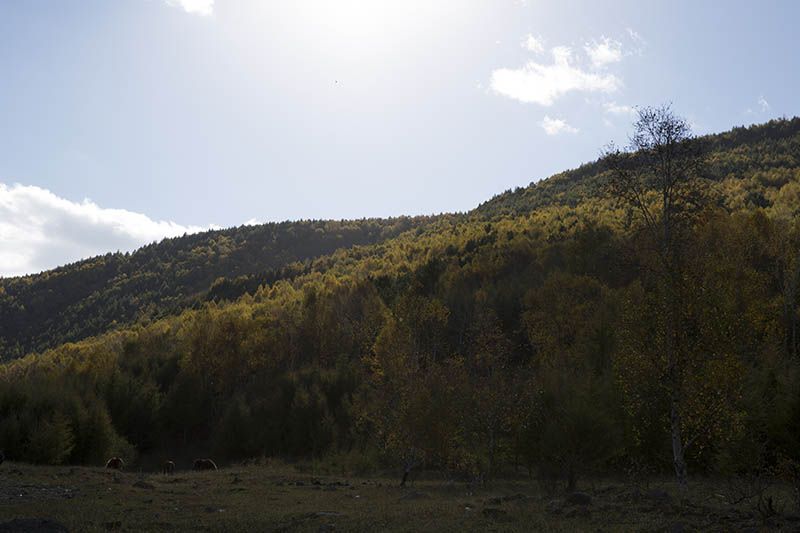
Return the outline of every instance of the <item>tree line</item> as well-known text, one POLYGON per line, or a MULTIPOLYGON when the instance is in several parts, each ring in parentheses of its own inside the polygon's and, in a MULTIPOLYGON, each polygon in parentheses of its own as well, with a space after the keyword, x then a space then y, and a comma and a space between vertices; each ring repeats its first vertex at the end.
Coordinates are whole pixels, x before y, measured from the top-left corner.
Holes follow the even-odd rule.
MULTIPOLYGON (((325 257, 286 266, 286 275, 216 283, 216 296, 182 311, 11 361, 0 367, 0 446, 9 458, 45 463, 97 463, 112 455, 128 458, 190 447, 230 462, 261 456, 329 458, 346 462, 354 469, 392 467, 403 480, 419 469, 439 469, 452 478, 489 480, 503 472, 520 471, 573 488, 584 475, 599 472, 667 472, 676 469, 673 436, 678 425, 687 470, 727 474, 749 469, 791 473, 800 463, 800 391, 797 289, 800 266, 800 227, 791 209, 790 191, 800 183, 796 169, 778 167, 752 175, 777 200, 766 207, 735 204, 730 182, 703 175, 709 199, 680 225, 680 253, 664 255, 659 235, 637 220, 635 212, 606 195, 571 206, 560 204, 520 214, 441 217, 379 243, 342 248, 325 257), (669 270, 680 283, 665 283, 665 256, 669 270)), ((613 165, 595 176, 608 184, 613 165)))
MULTIPOLYGON (((209 302, 178 315, 60 347, 3 365, 0 383, 0 444, 8 456, 35 462, 95 462, 102 457, 197 446, 233 461, 258 456, 305 457, 348 454, 374 466, 393 465, 401 470, 436 468, 488 478, 503 470, 520 469, 574 481, 586 471, 640 467, 669 469, 668 412, 651 396, 661 382, 658 347, 665 339, 656 327, 660 305, 658 277, 649 275, 648 257, 637 255, 639 234, 623 235, 587 219, 568 232, 554 235, 519 219, 481 227, 482 239, 453 227, 454 254, 419 259, 408 268, 389 267, 377 275, 314 272, 268 285, 228 303, 209 302)), ((713 210, 698 220, 686 247, 687 267, 680 345, 709 354, 685 376, 692 400, 685 405, 684 428, 693 437, 686 459, 694 469, 712 471, 732 467, 736 457, 751 459, 746 447, 759 446, 765 467, 800 458, 796 324, 799 314, 785 281, 798 262, 797 223, 771 219, 761 212, 737 216, 713 210)))

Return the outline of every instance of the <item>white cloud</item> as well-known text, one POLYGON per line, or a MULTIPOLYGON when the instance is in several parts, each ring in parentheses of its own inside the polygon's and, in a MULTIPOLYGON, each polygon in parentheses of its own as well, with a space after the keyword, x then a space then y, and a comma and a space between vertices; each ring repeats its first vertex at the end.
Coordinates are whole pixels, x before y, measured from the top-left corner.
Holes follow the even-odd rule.
POLYGON ((498 93, 525 103, 535 103, 549 107, 558 98, 571 91, 598 91, 609 93, 616 91, 622 84, 621 80, 612 74, 602 74, 585 71, 575 65, 572 50, 568 47, 558 46, 551 49, 553 64, 544 64, 531 61, 522 67, 515 69, 502 68, 492 72, 490 84, 492 89, 498 93))
POLYGON ((630 28, 626 28, 630 40, 633 44, 633 53, 640 56, 644 54, 644 50, 647 46, 647 42, 641 37, 639 33, 630 28))
POLYGON ((553 136, 562 133, 569 133, 573 134, 578 133, 578 129, 571 126, 563 120, 559 119, 553 119, 546 115, 543 120, 539 123, 547 135, 553 136))
POLYGON ((168 5, 175 7, 179 7, 183 9, 188 13, 197 14, 205 16, 210 16, 213 12, 214 4, 215 0, 165 0, 168 5))
POLYGON ((535 53, 539 54, 544 52, 545 50, 542 38, 533 36, 532 34, 528 34, 526 38, 523 41, 522 46, 527 49, 535 53))
POLYGON ((595 68, 605 68, 608 64, 621 61, 623 57, 622 44, 618 41, 608 38, 602 37, 600 42, 593 41, 585 44, 584 48, 592 63, 595 68))
POLYGON ((141 246, 160 239, 212 229, 216 227, 183 226, 170 221, 154 221, 145 215, 121 209, 102 208, 87 198, 79 204, 62 198, 42 188, 17 184, 10 186, 0 183, 0 276, 11 276, 38 272, 79 260, 111 251, 131 251, 141 246))
POLYGON ((629 27, 626 30, 630 38, 635 42, 639 42, 644 43, 644 41, 638 32, 629 27))
POLYGON ((749 115, 754 115, 757 113, 764 113, 770 110, 771 108, 770 104, 766 100, 762 94, 756 102, 758 107, 756 111, 752 108, 747 108, 744 112, 749 115))
POLYGON ((636 109, 633 107, 625 105, 620 105, 613 101, 611 102, 603 103, 603 108, 604 106, 606 112, 617 115, 631 115, 631 116, 636 114, 636 109))

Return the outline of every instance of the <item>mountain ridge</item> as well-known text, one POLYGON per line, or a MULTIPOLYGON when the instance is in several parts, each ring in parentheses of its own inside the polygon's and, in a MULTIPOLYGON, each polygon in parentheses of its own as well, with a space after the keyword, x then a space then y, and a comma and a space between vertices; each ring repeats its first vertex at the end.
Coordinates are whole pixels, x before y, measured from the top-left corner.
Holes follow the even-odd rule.
MULTIPOLYGON (((500 194, 464 214, 361 220, 280 222, 210 231, 162 240, 126 254, 106 254, 33 275, 0 279, 0 359, 11 359, 145 320, 173 314, 211 300, 231 300, 269 284, 310 271, 315 260, 329 261, 335 252, 358 246, 375 246, 409 232, 435 231, 438 221, 494 221, 527 215, 560 222, 560 229, 576 224, 575 209, 580 206, 600 214, 612 208, 597 185, 603 180, 603 163, 601 159, 500 194)), ((728 210, 787 209, 800 191, 792 190, 800 163, 800 118, 794 117, 702 137, 709 141, 709 177, 722 188, 728 210)))

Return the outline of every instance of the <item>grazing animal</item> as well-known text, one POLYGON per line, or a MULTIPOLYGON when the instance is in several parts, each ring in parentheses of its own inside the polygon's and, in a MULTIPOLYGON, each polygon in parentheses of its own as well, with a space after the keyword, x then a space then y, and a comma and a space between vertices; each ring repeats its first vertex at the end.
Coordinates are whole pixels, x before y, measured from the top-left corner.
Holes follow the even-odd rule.
POLYGON ((193 470, 199 471, 212 470, 217 470, 217 466, 213 460, 209 459, 195 459, 193 466, 193 470))
POLYGON ((169 460, 164 463, 162 471, 164 475, 173 474, 175 469, 175 464, 173 461, 169 460))
POLYGON ((123 470, 124 466, 124 462, 121 458, 117 457, 111 457, 107 462, 105 468, 110 469, 123 470))

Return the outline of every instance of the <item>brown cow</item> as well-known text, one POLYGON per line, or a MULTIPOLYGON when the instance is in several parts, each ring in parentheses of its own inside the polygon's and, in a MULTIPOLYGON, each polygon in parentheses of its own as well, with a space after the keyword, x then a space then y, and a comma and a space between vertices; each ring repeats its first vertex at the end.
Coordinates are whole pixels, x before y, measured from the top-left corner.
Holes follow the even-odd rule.
POLYGON ((164 463, 162 471, 164 475, 173 474, 175 469, 175 464, 173 461, 169 460, 164 463))
POLYGON ((117 457, 111 457, 107 462, 105 466, 108 470, 109 469, 123 470, 124 466, 124 462, 121 458, 117 457))
POLYGON ((193 464, 193 470, 199 471, 212 470, 217 470, 217 466, 213 460, 209 459, 196 459, 193 464))

